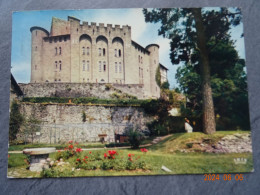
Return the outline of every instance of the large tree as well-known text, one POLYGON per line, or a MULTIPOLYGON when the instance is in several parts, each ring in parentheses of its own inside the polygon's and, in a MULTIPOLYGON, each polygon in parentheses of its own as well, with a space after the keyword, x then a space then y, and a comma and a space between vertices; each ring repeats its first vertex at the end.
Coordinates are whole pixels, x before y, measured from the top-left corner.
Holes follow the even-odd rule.
POLYGON ((240 9, 234 9, 230 10, 222 7, 220 10, 211 10, 207 9, 203 10, 200 8, 173 8, 171 9, 154 9, 150 10, 146 9, 143 10, 146 22, 161 22, 161 27, 158 34, 171 39, 171 50, 170 57, 173 64, 178 64, 183 61, 187 65, 191 63, 191 58, 194 53, 198 54, 198 58, 197 62, 199 66, 201 78, 201 89, 203 117, 203 129, 204 133, 211 134, 215 132, 216 128, 214 108, 212 94, 210 74, 210 51, 222 41, 228 39, 227 35, 232 25, 239 25, 241 18, 240 9), (210 41, 215 43, 209 48, 207 42, 210 41))

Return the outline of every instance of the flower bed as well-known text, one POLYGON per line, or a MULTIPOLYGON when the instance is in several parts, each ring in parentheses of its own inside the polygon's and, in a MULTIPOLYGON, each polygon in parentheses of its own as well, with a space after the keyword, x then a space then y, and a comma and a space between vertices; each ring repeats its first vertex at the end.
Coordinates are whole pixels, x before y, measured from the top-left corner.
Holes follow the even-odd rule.
POLYGON ((148 165, 142 158, 148 151, 147 149, 143 148, 139 151, 143 152, 139 155, 130 153, 126 153, 125 151, 117 150, 119 151, 114 150, 92 151, 83 151, 81 148, 77 147, 77 143, 70 141, 67 147, 62 151, 58 151, 55 157, 56 161, 50 165, 50 169, 43 170, 41 174, 42 177, 59 177, 61 173, 63 177, 67 171, 68 176, 73 176, 73 173, 79 171, 102 170, 125 171, 147 171, 151 170, 151 166, 148 165))

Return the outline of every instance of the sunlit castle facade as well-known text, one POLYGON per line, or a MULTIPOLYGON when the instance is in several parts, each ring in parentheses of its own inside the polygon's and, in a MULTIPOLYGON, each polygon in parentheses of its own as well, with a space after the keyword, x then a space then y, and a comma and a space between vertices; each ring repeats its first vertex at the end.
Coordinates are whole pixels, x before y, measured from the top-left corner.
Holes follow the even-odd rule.
POLYGON ((49 32, 43 28, 34 26, 30 29, 32 38, 31 51, 31 83, 47 83, 51 82, 74 83, 102 83, 123 84, 138 84, 143 87, 144 93, 146 97, 159 97, 160 93, 160 89, 155 80, 156 69, 160 65, 160 71, 163 75, 164 80, 167 80, 167 68, 159 63, 159 45, 153 44, 143 47, 131 39, 131 27, 116 25, 113 27, 110 23, 105 26, 102 22, 98 24, 85 22, 81 24, 79 19, 69 16, 67 21, 52 17, 51 31, 49 32))

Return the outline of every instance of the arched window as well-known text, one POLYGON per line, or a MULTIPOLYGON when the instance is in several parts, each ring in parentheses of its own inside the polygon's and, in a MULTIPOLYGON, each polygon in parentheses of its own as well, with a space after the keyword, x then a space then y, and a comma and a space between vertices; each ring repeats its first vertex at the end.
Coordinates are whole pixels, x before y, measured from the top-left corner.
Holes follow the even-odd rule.
POLYGON ((63 54, 62 53, 62 50, 60 46, 59 48, 59 55, 63 54))
POLYGON ((101 56, 101 48, 99 48, 99 56, 101 56))
POLYGON ((121 50, 119 48, 118 54, 120 58, 121 56, 121 50))
POLYGON ((119 61, 119 73, 123 72, 122 71, 121 61, 120 63, 119 61))
POLYGON ((91 48, 87 47, 87 55, 90 55, 90 49, 91 48))
POLYGON ((117 73, 117 62, 115 62, 115 73, 117 73))
POLYGON ((115 57, 117 57, 117 49, 115 49, 115 57))
POLYGON ((107 62, 103 61, 103 67, 104 73, 106 70, 106 63, 107 62))
POLYGON ((89 61, 87 61, 87 71, 89 71, 89 61))
POLYGON ((99 61, 99 72, 101 72, 101 61, 99 61))
POLYGON ((55 47, 55 55, 57 55, 58 51, 57 47, 55 47))
POLYGON ((83 71, 85 71, 85 60, 82 61, 83 65, 83 71))
POLYGON ((85 47, 82 47, 82 55, 85 55, 85 47))
POLYGON ((60 68, 60 72, 62 69, 62 63, 63 62, 59 61, 60 68))
POLYGON ((103 56, 105 56, 106 52, 104 47, 103 50, 103 56))

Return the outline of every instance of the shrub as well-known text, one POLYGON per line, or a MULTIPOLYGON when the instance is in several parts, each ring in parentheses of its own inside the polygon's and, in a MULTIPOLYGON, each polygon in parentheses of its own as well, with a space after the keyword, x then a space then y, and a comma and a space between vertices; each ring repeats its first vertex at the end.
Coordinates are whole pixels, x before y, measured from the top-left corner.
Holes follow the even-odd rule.
POLYGON ((143 132, 142 134, 140 131, 136 130, 130 129, 127 134, 128 134, 128 138, 129 136, 128 140, 132 148, 136 149, 137 147, 138 149, 141 143, 144 138, 143 132))

